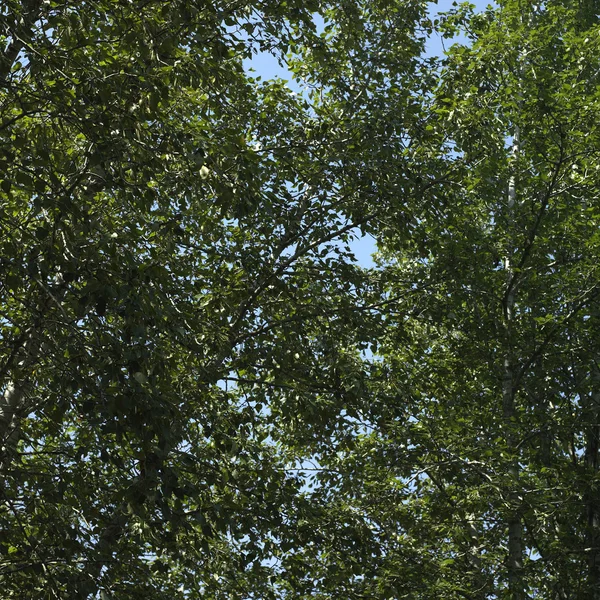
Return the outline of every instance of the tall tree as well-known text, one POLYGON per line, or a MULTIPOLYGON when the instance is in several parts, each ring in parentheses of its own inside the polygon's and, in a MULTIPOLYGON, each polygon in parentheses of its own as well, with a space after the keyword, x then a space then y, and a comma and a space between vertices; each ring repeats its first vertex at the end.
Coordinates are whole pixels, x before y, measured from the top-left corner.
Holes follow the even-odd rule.
MULTIPOLYGON (((355 356, 351 367, 345 354, 340 399, 346 413, 345 435, 326 432, 313 446, 315 474, 305 495, 310 507, 298 525, 297 548, 287 559, 295 590, 320 597, 501 598, 592 598, 598 596, 598 525, 596 484, 598 463, 597 342, 593 334, 598 307, 598 129, 597 70, 593 67, 599 33, 592 7, 584 14, 576 4, 556 0, 537 4, 507 0, 479 15, 466 3, 439 20, 441 34, 451 37, 462 32, 468 42, 452 46, 439 71, 431 61, 412 66, 424 85, 421 95, 413 86, 414 120, 405 121, 411 103, 403 104, 403 88, 387 84, 367 98, 371 130, 376 129, 378 106, 389 108, 377 137, 380 163, 368 163, 373 151, 361 147, 362 161, 376 190, 379 212, 372 229, 382 248, 379 278, 382 294, 371 332, 373 358, 355 356), (407 127, 397 136, 396 117, 407 127)), ((338 86, 337 106, 353 99, 338 86)))
POLYGON ((82 2, 7 1, 0 10, 1 61, 0 142, 0 337, 0 478, 0 584, 6 598, 173 598, 278 597, 289 593, 286 573, 276 567, 298 516, 308 510, 290 448, 342 426, 339 383, 345 368, 357 361, 351 349, 366 342, 377 285, 344 247, 356 230, 374 220, 377 200, 358 148, 366 123, 316 100, 343 85, 353 86, 365 47, 372 42, 389 9, 389 44, 409 44, 392 59, 384 46, 379 60, 407 73, 422 44, 413 41, 416 22, 424 16, 424 2, 411 2, 397 12, 387 3, 345 2, 341 4, 245 2, 82 2), (279 81, 263 83, 247 75, 242 62, 258 49, 277 55, 311 55, 319 69, 306 95, 294 95, 279 81), (329 28, 319 35, 312 15, 319 9, 329 28), (286 427, 295 432, 294 442, 281 436, 286 427))
POLYGON ((600 35, 594 2, 504 0, 480 13, 463 3, 432 24, 425 0, 322 3, 70 2, 7 2, 0 11, 3 54, 0 63, 0 484, 0 583, 6 598, 512 598, 600 599, 599 422, 599 142, 598 59, 600 35), (295 95, 279 80, 263 83, 247 74, 243 61, 259 48, 287 62, 304 91, 295 95), (348 245, 358 230, 376 237, 381 251, 377 270, 359 268, 348 245), (464 36, 440 61, 422 55, 433 25, 443 37, 464 36))
MULTIPOLYGON (((382 249, 381 276, 385 286, 384 330, 378 335, 379 359, 373 362, 361 412, 362 429, 349 448, 333 448, 315 498, 351 527, 362 553, 344 548, 347 563, 358 566, 371 596, 425 598, 590 598, 598 595, 596 464, 597 460, 597 342, 592 335, 598 304, 598 132, 597 69, 591 67, 599 32, 589 13, 583 18, 577 5, 555 0, 538 4, 506 0, 478 15, 469 4, 459 6, 440 21, 442 35, 464 34, 468 42, 452 46, 442 64, 434 92, 422 95, 422 129, 412 129, 407 153, 422 182, 388 168, 391 185, 405 192, 397 197, 395 214, 409 214, 408 227, 394 225, 394 204, 378 233, 382 249)), ((343 539, 338 526, 332 524, 332 539, 343 539)))

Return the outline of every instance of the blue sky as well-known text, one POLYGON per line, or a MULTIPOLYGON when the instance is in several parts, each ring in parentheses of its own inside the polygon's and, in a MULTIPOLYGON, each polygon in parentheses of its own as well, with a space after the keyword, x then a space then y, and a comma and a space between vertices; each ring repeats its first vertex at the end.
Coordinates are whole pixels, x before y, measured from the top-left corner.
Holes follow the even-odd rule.
MULTIPOLYGON (((255 71, 255 74, 261 76, 263 80, 271 79, 277 77, 281 78, 287 81, 292 89, 299 89, 294 84, 290 73, 285 67, 280 65, 272 55, 267 53, 259 53, 255 55, 251 61, 246 61, 246 67, 255 71)), ((373 239, 367 236, 354 241, 351 246, 361 264, 365 266, 373 266, 371 255, 377 250, 373 239)), ((439 55, 443 53, 442 39, 437 36, 432 36, 428 42, 427 47, 427 54, 432 55, 439 55)), ((430 14, 433 15, 448 10, 452 8, 453 0, 438 0, 438 3, 431 3, 430 14)), ((490 0, 471 0, 478 10, 483 10, 490 4, 490 0)), ((446 41, 446 47, 452 42, 446 41)))

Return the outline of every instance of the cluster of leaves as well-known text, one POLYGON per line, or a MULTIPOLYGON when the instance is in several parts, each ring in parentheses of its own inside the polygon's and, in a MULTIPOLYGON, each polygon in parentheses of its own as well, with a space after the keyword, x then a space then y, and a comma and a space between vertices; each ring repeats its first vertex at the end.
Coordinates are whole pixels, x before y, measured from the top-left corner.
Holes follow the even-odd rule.
MULTIPOLYGON (((242 63, 257 50, 300 55, 324 42, 314 26, 313 11, 320 10, 339 32, 331 50, 342 61, 347 44, 361 45, 348 28, 351 13, 369 14, 361 4, 326 7, 317 3, 101 1, 9 1, 0 9, 0 138, 0 228, 1 444, 0 575, 4 597, 106 598, 273 597, 287 590, 285 569, 276 568, 278 557, 293 545, 283 541, 309 507, 300 492, 305 481, 292 467, 298 453, 280 448, 315 447, 313 440, 344 427, 336 400, 346 367, 362 371, 354 348, 366 342, 377 285, 355 262, 347 243, 370 219, 374 193, 360 199, 367 182, 354 174, 365 167, 356 147, 345 155, 348 116, 341 123, 277 81, 262 84, 247 74, 242 63)), ((398 31, 406 38, 421 13, 414 9, 398 31)))
MULTIPOLYGON (((326 472, 313 498, 329 512, 332 543, 321 557, 322 597, 442 598, 597 598, 600 593, 598 550, 598 341, 594 334, 598 316, 598 203, 599 168, 597 47, 600 33, 591 10, 584 14, 569 2, 526 3, 506 1, 477 15, 468 4, 451 11, 438 23, 442 35, 464 34, 466 42, 452 46, 436 73, 436 84, 423 101, 424 130, 412 132, 409 168, 421 168, 420 179, 395 170, 389 177, 404 193, 399 197, 383 195, 397 214, 411 212, 405 224, 390 216, 378 228, 385 327, 377 332, 379 360, 373 364, 359 417, 363 420, 351 447, 338 447, 320 462, 326 472), (359 541, 360 552, 342 545, 359 541)), ((387 137, 382 146, 393 147, 394 139, 387 137)), ((390 104, 398 96, 389 88, 390 104)))
POLYGON ((600 598, 599 420, 598 359, 600 120, 597 59, 600 39, 594 3, 503 1, 481 13, 463 3, 432 24, 426 1, 260 2, 9 0, 0 9, 0 432, 0 582, 5 598, 513 598, 600 598), (295 95, 280 81, 261 82, 246 71, 243 62, 259 49, 286 61, 304 92, 295 95), (358 232, 376 237, 380 250, 377 268, 360 268, 349 245, 358 232), (442 37, 465 36, 440 61, 422 56, 434 26, 442 37))

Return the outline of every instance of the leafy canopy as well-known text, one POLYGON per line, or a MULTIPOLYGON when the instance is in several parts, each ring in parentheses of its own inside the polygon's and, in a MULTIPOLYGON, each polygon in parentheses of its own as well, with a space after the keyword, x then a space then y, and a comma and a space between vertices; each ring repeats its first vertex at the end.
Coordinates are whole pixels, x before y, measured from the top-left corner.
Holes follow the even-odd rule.
POLYGON ((248 2, 8 0, 0 10, 0 337, 0 580, 5 598, 413 598, 600 599, 598 347, 598 69, 599 32, 595 2, 504 0, 480 13, 463 3, 432 20, 427 1, 248 2), (280 80, 262 82, 243 66, 258 51, 270 52, 290 68, 302 93, 294 93, 280 80), (362 233, 375 237, 380 250, 374 270, 357 265, 350 242, 362 233), (434 32, 449 40, 462 36, 441 59, 424 56, 425 39, 434 32))

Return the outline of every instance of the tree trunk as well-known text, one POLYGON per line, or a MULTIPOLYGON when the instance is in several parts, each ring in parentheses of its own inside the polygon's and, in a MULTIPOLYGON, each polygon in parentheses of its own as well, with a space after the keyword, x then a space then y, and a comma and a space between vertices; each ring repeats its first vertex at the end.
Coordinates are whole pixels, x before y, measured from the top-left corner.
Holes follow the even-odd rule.
MULTIPOLYGON (((588 490, 586 500, 586 516, 587 526, 585 546, 588 550, 588 587, 590 600, 600 600, 600 508, 597 495, 593 490, 588 490)), ((600 437, 600 394, 592 392, 588 397, 587 417, 588 423, 586 434, 585 464, 588 477, 593 472, 598 472, 599 458, 598 454, 600 437)), ((594 372, 592 378, 593 386, 597 382, 599 373, 594 372)))
MULTIPOLYGON (((507 287, 504 299, 504 313, 506 338, 505 342, 504 369, 502 389, 503 411, 503 418, 506 434, 507 451, 513 456, 509 467, 512 488, 509 493, 510 514, 508 520, 508 557, 507 572, 508 584, 511 600, 523 600, 524 596, 523 585, 523 560, 522 521, 520 513, 520 498, 517 490, 519 477, 518 441, 515 431, 515 382, 514 363, 512 347, 513 343, 513 333, 514 311, 516 298, 517 278, 512 262, 514 251, 513 245, 509 242, 504 262, 507 283, 507 287)), ((513 173, 509 181, 508 190, 508 207, 509 235, 513 235, 514 214, 516 195, 516 179, 513 173)), ((518 155, 520 147, 520 129, 516 125, 513 140, 512 154, 514 159, 518 155)))
POLYGON ((14 353, 15 367, 7 369, 10 374, 11 370, 13 377, 6 382, 3 394, 0 397, 0 472, 4 470, 10 462, 13 452, 16 448, 19 438, 19 417, 24 412, 27 394, 28 382, 25 374, 36 360, 39 350, 38 345, 34 339, 36 333, 35 328, 31 328, 25 335, 25 341, 21 343, 20 348, 14 353), (18 382, 14 374, 20 374, 18 382))

